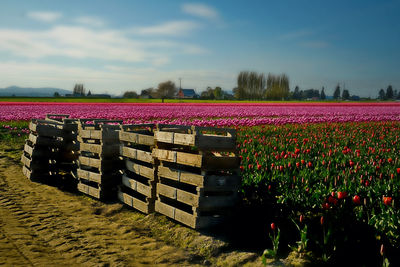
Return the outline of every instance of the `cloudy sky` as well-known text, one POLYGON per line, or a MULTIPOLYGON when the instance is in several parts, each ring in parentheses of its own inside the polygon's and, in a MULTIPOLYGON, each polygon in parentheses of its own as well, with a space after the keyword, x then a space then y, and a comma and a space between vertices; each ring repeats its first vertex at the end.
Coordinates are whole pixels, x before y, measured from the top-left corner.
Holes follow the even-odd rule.
POLYGON ((161 81, 172 80, 178 85, 181 77, 183 88, 194 88, 199 92, 210 86, 220 86, 226 91, 235 87, 237 74, 243 70, 248 70, 267 73, 286 73, 290 79, 292 89, 297 85, 304 89, 325 87, 327 94, 332 94, 337 82, 349 89, 351 94, 375 97, 379 88, 385 88, 390 84, 400 91, 400 1, 359 0, 349 1, 298 0, 254 1, 204 1, 198 2, 176 1, 73 1, 42 1, 2 0, 0 4, 0 88, 14 85, 28 87, 54 87, 72 90, 75 83, 82 83, 94 93, 120 94, 127 90, 139 91, 149 87, 156 87, 161 81))

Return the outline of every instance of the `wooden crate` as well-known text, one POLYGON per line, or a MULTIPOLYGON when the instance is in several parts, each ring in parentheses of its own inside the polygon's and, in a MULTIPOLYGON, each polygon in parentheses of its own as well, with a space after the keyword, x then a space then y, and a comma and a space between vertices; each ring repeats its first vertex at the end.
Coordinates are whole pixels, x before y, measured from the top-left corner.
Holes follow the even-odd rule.
POLYGON ((220 224, 226 220, 226 216, 214 215, 203 215, 195 210, 191 212, 185 211, 174 206, 169 203, 166 203, 160 200, 156 200, 155 205, 155 211, 194 229, 200 229, 209 227, 214 226, 220 224))
POLYGON ((176 186, 170 186, 162 183, 160 178, 160 181, 157 185, 157 196, 163 196, 168 198, 191 206, 197 208, 197 210, 206 211, 214 211, 219 209, 232 207, 236 204, 237 196, 236 192, 229 192, 228 191, 229 195, 206 195, 207 191, 203 188, 196 188, 196 193, 186 191, 175 187, 176 186))
POLYGON ((55 170, 47 170, 43 169, 33 170, 28 167, 24 165, 22 169, 23 174, 29 179, 32 180, 41 180, 49 178, 54 178, 58 176, 58 172, 55 170))
POLYGON ((156 142, 160 145, 164 143, 169 144, 177 145, 194 147, 199 150, 204 151, 236 151, 236 129, 208 127, 191 126, 173 125, 157 124, 157 130, 154 135, 156 142))
POLYGON ((236 169, 239 167, 240 161, 239 157, 235 153, 223 154, 216 152, 192 153, 177 151, 155 148, 153 151, 153 157, 161 161, 164 161, 200 168, 203 170, 225 170, 236 169))
POLYGON ((36 146, 56 147, 62 147, 63 145, 63 140, 62 138, 54 137, 39 136, 32 132, 31 132, 28 137, 28 139, 31 143, 32 144, 36 146))
POLYGON ((192 185, 200 188, 204 188, 208 190, 217 191, 236 190, 240 187, 241 179, 236 170, 229 174, 221 173, 218 175, 208 172, 196 173, 190 172, 167 166, 160 165, 158 168, 158 177, 162 177, 170 179, 179 182, 192 185))
POLYGON ((126 146, 130 147, 133 145, 141 145, 150 147, 154 147, 155 143, 154 137, 154 133, 155 125, 153 124, 132 124, 130 125, 121 125, 120 128, 121 126, 119 133, 119 140, 126 146))
POLYGON ((127 158, 144 162, 152 164, 154 163, 154 159, 152 155, 152 152, 144 151, 140 149, 133 148, 122 145, 121 145, 119 149, 120 149, 120 155, 127 158))
POLYGON ((62 137, 64 136, 64 132, 61 123, 57 122, 42 120, 32 120, 29 124, 29 130, 37 134, 38 136, 57 137, 62 137))
POLYGON ((146 214, 150 214, 150 213, 154 212, 155 207, 154 209, 155 204, 154 201, 150 201, 146 200, 144 201, 132 196, 131 194, 123 192, 121 188, 120 188, 118 192, 118 199, 123 203, 146 214))

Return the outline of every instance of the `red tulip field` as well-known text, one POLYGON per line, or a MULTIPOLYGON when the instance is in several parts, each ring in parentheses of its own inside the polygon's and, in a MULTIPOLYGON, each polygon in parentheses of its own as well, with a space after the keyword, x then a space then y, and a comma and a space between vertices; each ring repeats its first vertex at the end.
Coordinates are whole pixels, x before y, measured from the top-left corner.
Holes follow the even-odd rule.
POLYGON ((35 117, 41 118, 46 113, 67 113, 74 117, 100 117, 124 120, 124 123, 142 123, 152 122, 237 128, 237 150, 241 160, 240 169, 242 179, 238 212, 234 223, 222 230, 232 235, 237 235, 233 243, 241 249, 250 247, 260 255, 266 264, 270 258, 285 258, 291 251, 301 258, 309 258, 318 264, 344 264, 349 262, 355 266, 380 266, 384 265, 399 266, 400 228, 400 104, 340 104, 247 105, 222 104, 218 105, 192 105, 188 104, 162 105, 72 104, 21 104, 10 103, 0 106, 0 138, 2 142, 22 143, 27 134, 27 121, 35 117))

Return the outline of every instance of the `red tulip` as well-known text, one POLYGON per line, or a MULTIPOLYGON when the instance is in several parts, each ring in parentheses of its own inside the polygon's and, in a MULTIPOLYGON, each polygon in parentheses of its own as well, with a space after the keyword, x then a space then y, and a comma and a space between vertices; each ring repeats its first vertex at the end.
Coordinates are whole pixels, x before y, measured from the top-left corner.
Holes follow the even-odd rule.
POLYGON ((400 168, 398 168, 396 169, 398 174, 400 174, 400 168))
POLYGON ((299 219, 300 223, 302 223, 304 219, 304 216, 302 215, 301 214, 299 219))
POLYGON ((276 226, 275 223, 271 223, 270 227, 271 225, 271 230, 275 231, 276 230, 276 226))
POLYGON ((324 223, 324 218, 325 217, 321 216, 320 221, 321 225, 325 224, 324 223))
POLYGON ((308 167, 311 168, 312 167, 312 163, 310 162, 308 162, 308 167))
POLYGON ((392 197, 385 197, 384 195, 383 199, 383 203, 386 205, 391 205, 392 201, 392 197))
POLYGON ((361 204, 361 200, 359 196, 357 195, 356 194, 353 198, 353 203, 356 205, 360 205, 361 204))
POLYGON ((324 204, 323 202, 322 208, 326 210, 329 209, 330 205, 329 207, 329 204, 325 202, 324 204))
POLYGON ((383 256, 385 252, 385 249, 383 244, 381 244, 380 251, 381 256, 383 256))
POLYGON ((347 197, 347 192, 340 192, 340 191, 336 194, 338 195, 338 199, 343 199, 347 197))

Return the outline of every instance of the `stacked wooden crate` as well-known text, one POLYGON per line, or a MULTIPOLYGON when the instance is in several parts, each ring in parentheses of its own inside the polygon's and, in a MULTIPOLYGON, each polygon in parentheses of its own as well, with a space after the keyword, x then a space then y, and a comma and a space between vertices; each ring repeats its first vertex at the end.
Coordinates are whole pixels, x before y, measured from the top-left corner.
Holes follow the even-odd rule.
POLYGON ((76 174, 78 181, 77 187, 79 191, 98 199, 112 198, 116 197, 116 189, 121 179, 119 171, 121 162, 119 158, 119 137, 118 135, 119 125, 123 121, 100 120, 80 119, 78 125, 78 134, 77 138, 79 145, 79 151, 78 166, 76 174))
POLYGON ((122 202, 146 214, 154 212, 155 196, 156 192, 157 172, 156 174, 157 167, 152 156, 152 150, 154 146, 154 124, 138 124, 136 125, 122 125, 119 134, 119 138, 121 143, 120 150, 120 154, 124 161, 124 167, 122 171, 122 184, 119 189, 118 196, 122 202))
POLYGON ((23 164, 23 173, 28 179, 35 180, 40 180, 53 179, 57 177, 59 168, 57 165, 56 160, 59 156, 60 149, 63 145, 63 136, 64 138, 63 124, 59 122, 44 120, 32 120, 29 125, 30 133, 28 138, 25 143, 24 150, 21 157, 21 161, 23 164))
POLYGON ((236 203, 240 179, 238 172, 240 161, 236 153, 236 131, 232 129, 171 125, 158 125, 155 134, 156 147, 153 151, 153 155, 160 163, 158 170, 157 197, 155 207, 156 211, 195 229, 207 227, 220 223, 227 217, 236 203))
POLYGON ((61 146, 60 146, 58 151, 58 155, 54 162, 57 166, 62 178, 68 179, 71 178, 71 174, 76 171, 76 160, 78 159, 78 155, 76 152, 79 148, 77 141, 78 124, 78 119, 70 119, 68 114, 47 114, 45 120, 55 122, 62 123, 63 134, 61 146))

